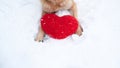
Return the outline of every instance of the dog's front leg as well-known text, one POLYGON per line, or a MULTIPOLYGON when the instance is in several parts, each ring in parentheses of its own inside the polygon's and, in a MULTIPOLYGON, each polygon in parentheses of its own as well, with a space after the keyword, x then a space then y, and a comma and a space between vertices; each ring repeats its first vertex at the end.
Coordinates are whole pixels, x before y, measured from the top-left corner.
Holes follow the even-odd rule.
MULTIPOLYGON (((78 20, 77 15, 77 8, 75 2, 73 2, 73 5, 70 9, 72 15, 78 20)), ((78 27, 76 33, 76 34, 80 36, 81 34, 82 36, 83 29, 80 24, 81 23, 78 23, 78 27)))
MULTIPOLYGON (((45 34, 41 26, 40 25, 38 33, 35 39, 35 41, 42 42, 43 42, 43 41, 45 34)), ((42 12, 42 16, 47 13, 43 11, 42 12)))

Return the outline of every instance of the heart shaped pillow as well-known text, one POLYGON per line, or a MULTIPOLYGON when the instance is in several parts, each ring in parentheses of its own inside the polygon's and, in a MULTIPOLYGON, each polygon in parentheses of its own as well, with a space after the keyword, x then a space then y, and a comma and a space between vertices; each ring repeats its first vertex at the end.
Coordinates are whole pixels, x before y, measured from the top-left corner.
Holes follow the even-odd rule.
POLYGON ((44 32, 49 36, 56 39, 63 39, 69 36, 70 35, 74 34, 76 31, 78 27, 78 22, 73 16, 67 15, 60 17, 54 14, 45 14, 41 19, 41 26, 44 32))

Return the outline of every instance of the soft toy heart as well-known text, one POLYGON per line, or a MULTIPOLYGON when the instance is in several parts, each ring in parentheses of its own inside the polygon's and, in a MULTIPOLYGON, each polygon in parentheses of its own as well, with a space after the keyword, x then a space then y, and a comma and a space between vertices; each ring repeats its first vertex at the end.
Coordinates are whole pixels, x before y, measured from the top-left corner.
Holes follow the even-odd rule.
POLYGON ((57 39, 63 39, 70 35, 74 34, 76 31, 78 27, 78 21, 73 17, 69 15, 67 15, 60 17, 54 14, 45 14, 41 19, 41 26, 45 33, 51 37, 57 39))

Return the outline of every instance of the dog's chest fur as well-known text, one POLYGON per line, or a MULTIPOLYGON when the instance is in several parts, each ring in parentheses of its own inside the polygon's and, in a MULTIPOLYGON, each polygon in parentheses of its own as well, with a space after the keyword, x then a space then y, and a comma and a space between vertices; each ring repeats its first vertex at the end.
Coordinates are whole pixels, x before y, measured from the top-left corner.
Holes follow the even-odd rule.
MULTIPOLYGON (((60 4, 56 5, 52 4, 48 2, 43 1, 45 2, 42 2, 42 7, 43 11, 48 12, 46 13, 56 12, 56 11, 69 9, 71 8, 73 4, 72 0, 67 0, 69 1, 63 2, 63 3, 62 7, 60 4)), ((61 4, 62 4, 62 3, 61 2, 61 4)))

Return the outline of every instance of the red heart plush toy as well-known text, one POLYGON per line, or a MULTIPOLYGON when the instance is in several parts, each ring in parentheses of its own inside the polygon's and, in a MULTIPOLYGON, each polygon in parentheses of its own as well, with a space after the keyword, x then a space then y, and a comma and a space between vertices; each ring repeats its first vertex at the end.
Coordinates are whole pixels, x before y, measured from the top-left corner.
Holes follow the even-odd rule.
POLYGON ((70 35, 74 34, 76 31, 78 27, 78 22, 73 16, 67 15, 60 17, 54 14, 45 14, 41 19, 41 26, 44 32, 51 37, 57 39, 63 39, 69 36, 70 35))

